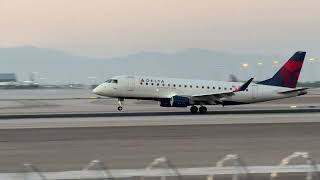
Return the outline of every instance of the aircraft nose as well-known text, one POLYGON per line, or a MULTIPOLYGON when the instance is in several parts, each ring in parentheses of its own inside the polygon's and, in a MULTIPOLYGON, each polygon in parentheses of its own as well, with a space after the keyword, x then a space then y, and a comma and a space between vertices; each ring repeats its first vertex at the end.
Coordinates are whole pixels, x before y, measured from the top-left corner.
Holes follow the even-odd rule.
POLYGON ((92 93, 99 95, 101 94, 102 90, 102 88, 100 84, 99 86, 98 86, 92 90, 92 93))

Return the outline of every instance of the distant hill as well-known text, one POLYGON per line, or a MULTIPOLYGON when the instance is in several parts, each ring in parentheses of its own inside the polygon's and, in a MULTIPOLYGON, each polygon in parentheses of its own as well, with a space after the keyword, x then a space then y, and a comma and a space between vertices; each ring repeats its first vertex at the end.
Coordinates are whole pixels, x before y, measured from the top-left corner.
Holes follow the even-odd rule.
MULTIPOLYGON (((112 76, 123 74, 130 74, 190 78, 212 79, 219 80, 227 80, 229 74, 235 74, 240 79, 246 79, 252 76, 256 77, 256 79, 265 78, 272 75, 277 68, 272 66, 272 62, 275 57, 250 54, 237 54, 225 52, 219 52, 203 49, 187 49, 172 53, 146 52, 142 52, 121 57, 103 59, 77 56, 58 50, 25 46, 26 47, 8 48, 0 48, 0 72, 15 72, 20 80, 26 80, 31 72, 38 72, 35 76, 36 80, 53 83, 57 81, 67 83, 92 83, 93 81, 100 82, 112 76), (244 69, 240 68, 240 63, 248 63, 250 68, 244 69), (257 63, 259 59, 263 64, 263 68, 257 68, 257 63), (95 81, 92 77, 96 77, 95 81)), ((279 63, 280 65, 286 60, 282 58, 279 63)))

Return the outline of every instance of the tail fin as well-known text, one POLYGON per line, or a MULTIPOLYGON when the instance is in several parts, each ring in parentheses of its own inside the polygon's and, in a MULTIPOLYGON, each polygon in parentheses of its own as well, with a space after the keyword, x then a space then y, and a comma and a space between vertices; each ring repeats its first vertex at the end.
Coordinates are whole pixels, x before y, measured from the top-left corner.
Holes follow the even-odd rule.
POLYGON ((276 86, 292 88, 296 88, 297 83, 303 64, 306 53, 307 52, 298 51, 287 61, 275 75, 271 78, 257 83, 258 84, 268 85, 272 86, 276 86))
POLYGON ((233 74, 230 74, 229 77, 229 82, 239 82, 238 78, 233 74))

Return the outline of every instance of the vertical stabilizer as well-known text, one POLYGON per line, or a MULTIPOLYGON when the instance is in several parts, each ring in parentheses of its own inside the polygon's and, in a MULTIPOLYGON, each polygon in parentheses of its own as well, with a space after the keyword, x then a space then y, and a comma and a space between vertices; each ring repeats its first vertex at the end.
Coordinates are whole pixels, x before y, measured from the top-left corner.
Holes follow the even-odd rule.
POLYGON ((292 88, 296 88, 296 87, 299 77, 303 64, 305 58, 306 52, 298 51, 287 61, 275 75, 271 78, 257 83, 258 84, 268 85, 272 86, 276 86, 292 88))

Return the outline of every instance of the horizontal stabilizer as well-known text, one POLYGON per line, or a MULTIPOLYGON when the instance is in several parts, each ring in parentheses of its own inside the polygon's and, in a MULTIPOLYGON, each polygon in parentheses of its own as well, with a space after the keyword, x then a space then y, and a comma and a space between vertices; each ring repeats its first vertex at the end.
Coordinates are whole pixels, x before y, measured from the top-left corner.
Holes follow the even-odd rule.
POLYGON ((304 91, 310 88, 299 88, 297 89, 292 89, 292 90, 277 92, 280 94, 286 94, 296 92, 304 91))

